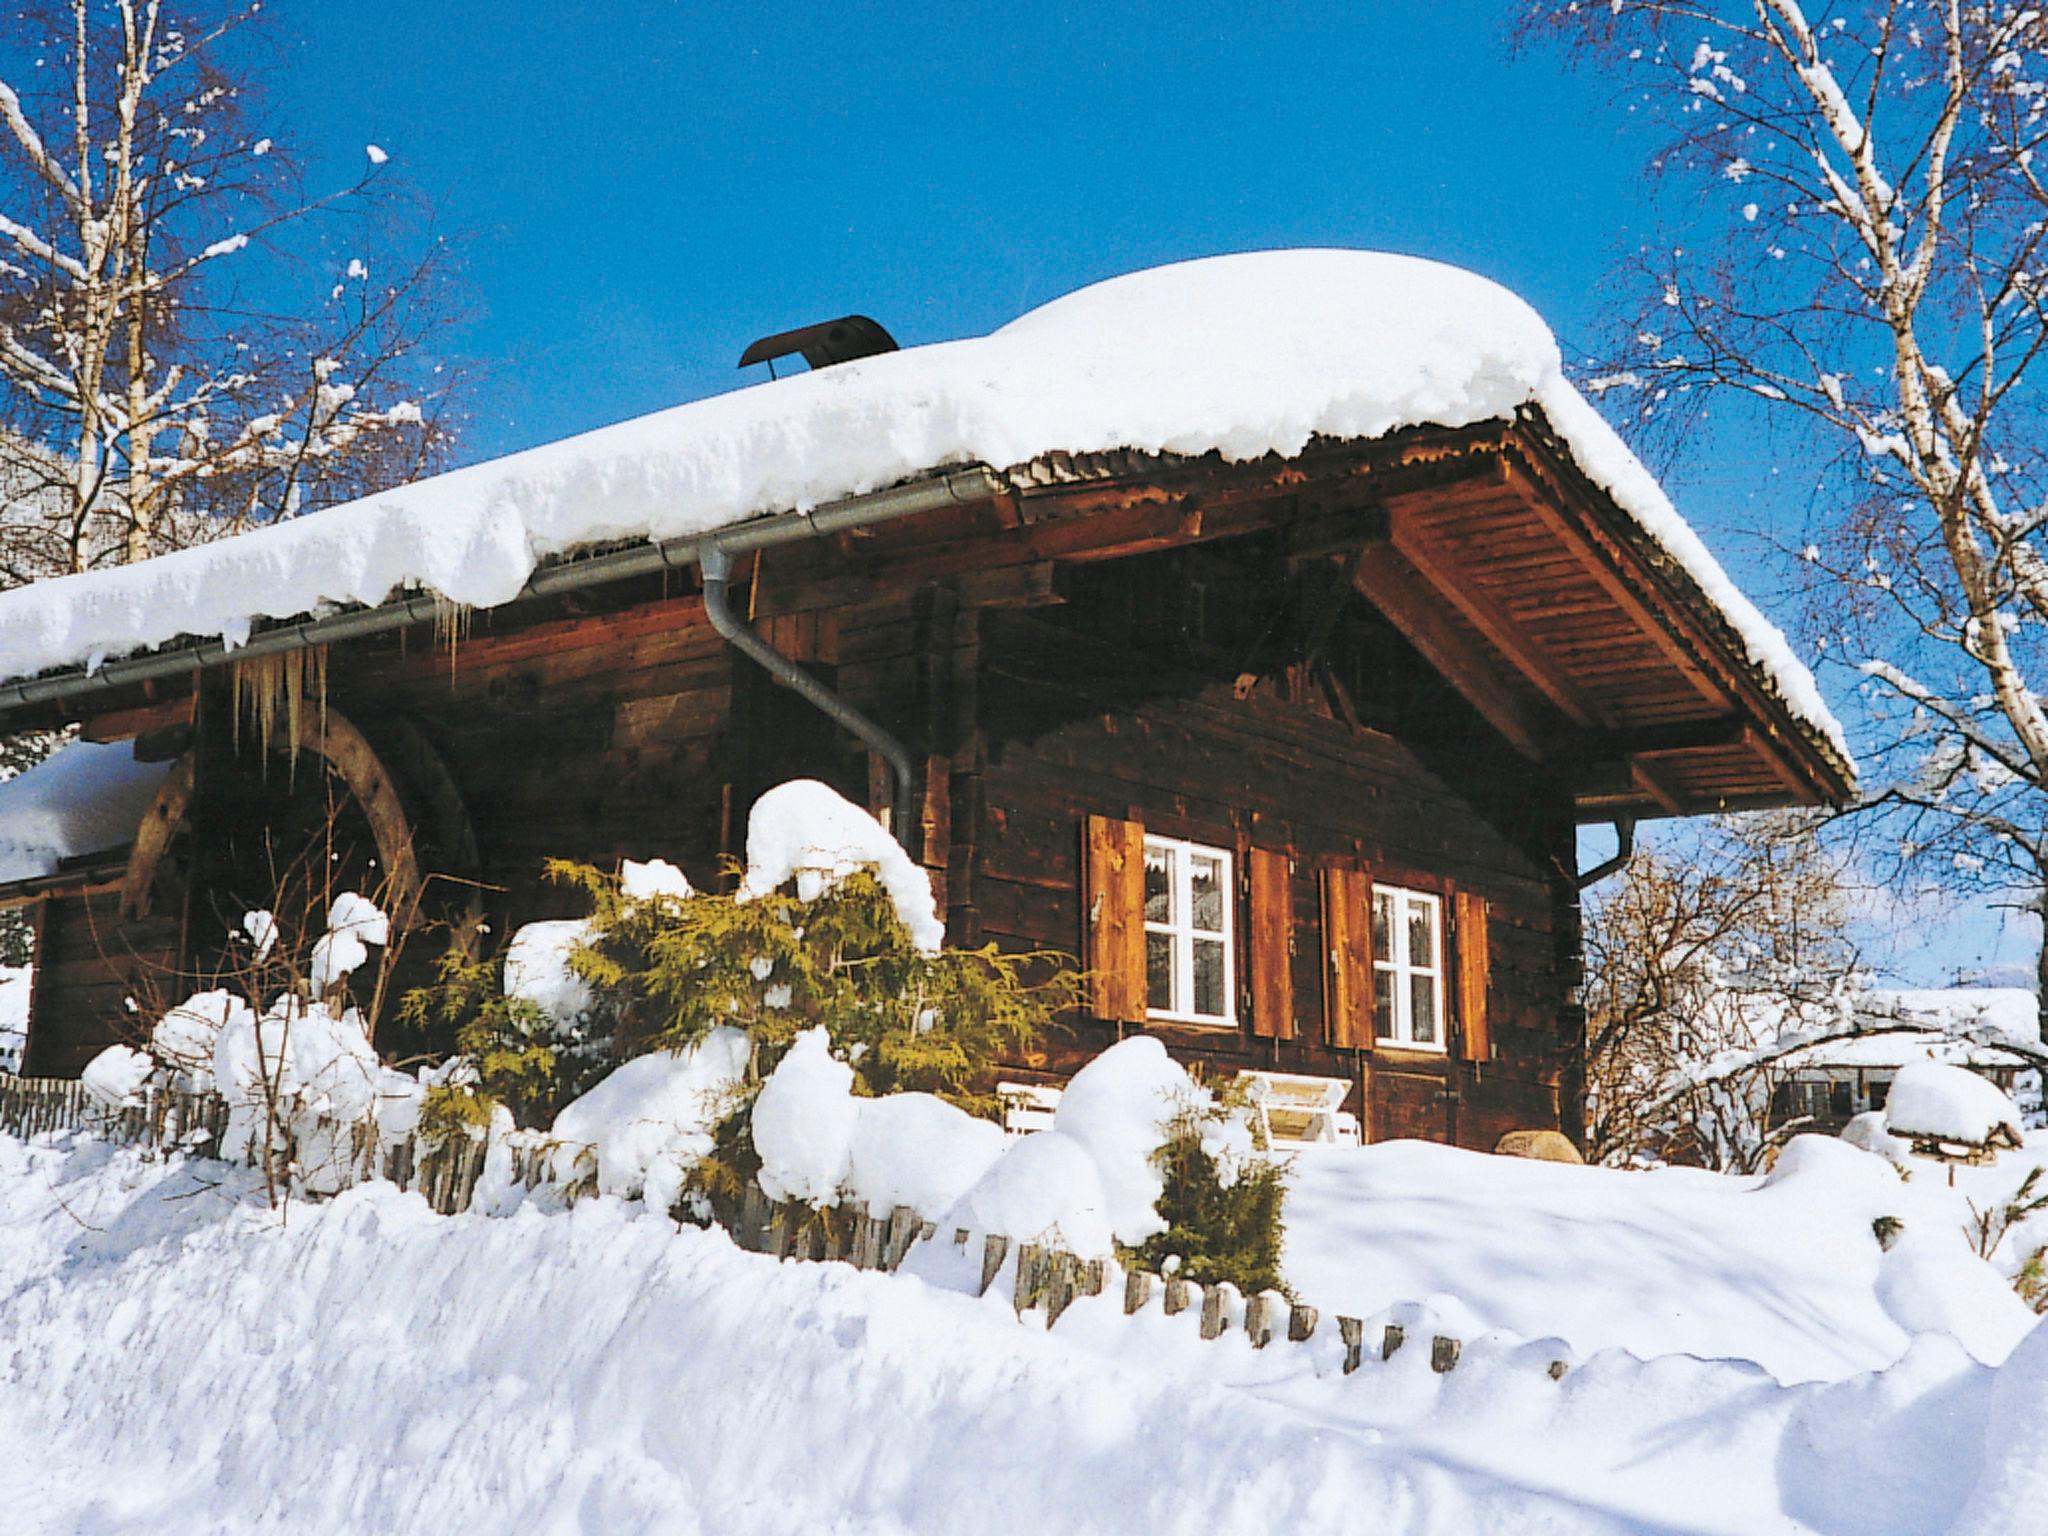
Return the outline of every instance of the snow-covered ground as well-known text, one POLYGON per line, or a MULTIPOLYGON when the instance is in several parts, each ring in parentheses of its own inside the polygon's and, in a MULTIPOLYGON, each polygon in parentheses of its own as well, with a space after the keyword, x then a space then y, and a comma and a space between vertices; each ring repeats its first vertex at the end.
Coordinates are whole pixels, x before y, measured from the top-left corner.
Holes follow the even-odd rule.
MULTIPOLYGON (((1415 1142, 1302 1151, 1289 1201, 1286 1270, 1297 1291, 1317 1304, 1363 1318, 1397 1302, 1454 1296, 1480 1325, 1564 1338, 1583 1352, 1619 1346, 1644 1356, 1681 1353, 1754 1362, 1784 1381, 1833 1380, 1892 1363, 1920 1330, 1948 1332, 1984 1361, 2000 1361, 2035 1320, 1996 1270, 1975 1257, 1961 1238, 1971 1193, 1984 1205, 2016 1187, 2024 1159, 2011 1158, 1964 1191, 1949 1191, 1941 1168, 1923 1163, 1904 1181, 1886 1162, 1837 1140, 1797 1138, 1770 1175, 1747 1179, 1682 1168, 1635 1172, 1512 1159, 1415 1142), (1880 1249, 1872 1223, 1886 1215, 1904 1224, 1892 1249, 1880 1249)), ((2031 1156, 2048 1162, 2048 1137, 2037 1133, 2031 1156)))
MULTIPOLYGON (((435 1218, 418 1197, 373 1184, 274 1216, 247 1172, 77 1142, 0 1140, 0 1499, 10 1533, 410 1532, 448 1528, 557 1532, 1347 1530, 1419 1532, 1962 1533, 2025 1531, 2048 1492, 2048 1331, 2035 1331, 1996 1369, 1939 1332, 1915 1337, 1887 1370, 1786 1387, 1757 1364, 1582 1350, 1650 1329, 1674 1300, 1667 1286, 1613 1289, 1621 1234, 1669 1232, 1672 1266, 1698 1272, 1703 1306, 1742 1283, 1743 1245, 1772 1230, 1798 1241, 1800 1183, 1847 1185, 1831 1150, 1774 1186, 1731 1180, 1721 1196, 1644 1176, 1550 1167, 1538 1182, 1577 1177, 1604 1193, 1575 1216, 1496 1158, 1498 1202, 1579 1262, 1536 1276, 1454 1210, 1483 1187, 1467 1179, 1446 1204, 1408 1178, 1412 1147, 1302 1164, 1297 1234, 1352 1192, 1359 1225, 1386 1235, 1386 1262, 1419 1286, 1432 1221, 1452 1235, 1437 1261, 1487 1322, 1509 1292, 1542 1297, 1585 1342, 1561 1382, 1546 1371, 1564 1348, 1503 1333, 1469 1335, 1457 1370, 1438 1377, 1419 1347, 1342 1375, 1336 1330, 1255 1353, 1238 1333, 1201 1343, 1194 1313, 1124 1317, 1116 1295, 1077 1301, 1052 1333, 960 1288, 941 1257, 922 1278, 771 1261, 617 1199, 525 1200, 497 1214, 435 1218), (1610 1179, 1645 1192, 1608 1198, 1610 1179)), ((1824 1337, 1861 1304, 1850 1281, 1816 1299, 1804 1327, 1824 1337)), ((1823 1251, 1850 1225, 1847 1213, 1813 1234, 1823 1251)), ((1302 1273, 1303 1291, 1344 1277, 1302 1273)), ((1777 1318, 1779 1342, 1803 1325, 1777 1318)))

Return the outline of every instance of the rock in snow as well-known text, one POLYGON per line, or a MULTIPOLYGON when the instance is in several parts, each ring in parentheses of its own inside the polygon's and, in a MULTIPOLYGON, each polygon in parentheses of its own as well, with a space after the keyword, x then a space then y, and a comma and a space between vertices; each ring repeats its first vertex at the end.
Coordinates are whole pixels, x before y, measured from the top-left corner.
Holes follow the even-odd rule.
POLYGON ((1791 646, 1735 587, 1621 439, 1564 377, 1556 339, 1525 302, 1475 274, 1412 257, 1344 250, 1286 250, 1222 256, 1133 273, 1060 298, 983 338, 914 347, 713 397, 148 562, 44 582, 0 595, 0 652, 10 677, 155 647, 182 635, 245 639, 255 621, 383 600, 401 589, 430 589, 455 602, 486 608, 513 598, 542 559, 603 541, 688 535, 887 486, 940 467, 978 462, 1003 470, 1046 454, 1131 449, 1247 460, 1296 453, 1314 438, 1363 439, 1422 424, 1455 428, 1540 408, 1572 457, 1716 605, 1789 711, 1849 761, 1840 730, 1791 646))

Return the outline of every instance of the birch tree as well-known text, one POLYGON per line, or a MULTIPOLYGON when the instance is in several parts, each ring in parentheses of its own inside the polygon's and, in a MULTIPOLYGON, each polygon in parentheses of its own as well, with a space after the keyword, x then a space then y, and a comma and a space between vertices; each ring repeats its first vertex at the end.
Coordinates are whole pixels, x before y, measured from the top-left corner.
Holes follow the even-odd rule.
POLYGON ((1810 9, 1795 0, 1534 0, 1526 36, 1557 43, 1616 82, 1622 108, 1661 135, 1653 166, 1678 215, 1667 238, 1630 262, 1636 301, 1592 384, 1668 448, 1705 425, 1706 442, 1785 427, 1803 485, 1787 489, 1769 533, 1797 565, 1810 605, 1808 636, 1827 662, 1853 668, 1867 707, 1866 754, 1881 772, 1870 804, 1901 862, 1975 890, 2020 890, 2036 906, 2048 871, 2048 716, 2042 701, 2048 630, 2048 433, 2040 359, 2048 337, 2048 167, 2037 162, 2048 115, 2048 15, 2013 4, 1868 0, 1810 9))
POLYGON ((257 4, 224 5, 202 0, 43 0, 11 15, 0 107, 0 585, 144 557, 415 477, 445 445, 447 388, 424 348, 442 314, 443 247, 403 229, 412 221, 376 145, 360 150, 359 169, 339 186, 311 190, 256 93, 269 17, 257 4))

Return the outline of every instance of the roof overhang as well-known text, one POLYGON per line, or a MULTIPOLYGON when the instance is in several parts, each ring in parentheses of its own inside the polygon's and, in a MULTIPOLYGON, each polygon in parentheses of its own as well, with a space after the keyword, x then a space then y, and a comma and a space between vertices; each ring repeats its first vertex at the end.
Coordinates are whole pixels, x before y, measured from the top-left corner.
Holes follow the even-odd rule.
MULTIPOLYGON (((1032 581, 1060 563, 1094 561, 1279 528, 1294 560, 1342 563, 1352 582, 1515 749, 1568 786, 1579 818, 1589 821, 1847 801, 1854 793, 1854 768, 1828 737, 1790 707, 1716 602, 1612 498, 1584 477, 1536 410, 1462 429, 1411 428, 1369 441, 1316 442, 1296 456, 1245 462, 1136 453, 1048 456, 999 471, 980 464, 948 467, 878 492, 734 525, 711 534, 582 551, 542 566, 494 619, 515 626, 557 616, 571 595, 691 572, 709 541, 739 556, 797 544, 825 552, 778 561, 788 568, 854 560, 906 580, 1032 581)), ((186 695, 204 668, 314 645, 351 645, 446 617, 448 605, 433 592, 411 592, 386 603, 270 625, 233 648, 214 638, 179 642, 139 656, 0 685, 0 730, 80 720, 122 711, 147 724, 150 700, 186 695)))

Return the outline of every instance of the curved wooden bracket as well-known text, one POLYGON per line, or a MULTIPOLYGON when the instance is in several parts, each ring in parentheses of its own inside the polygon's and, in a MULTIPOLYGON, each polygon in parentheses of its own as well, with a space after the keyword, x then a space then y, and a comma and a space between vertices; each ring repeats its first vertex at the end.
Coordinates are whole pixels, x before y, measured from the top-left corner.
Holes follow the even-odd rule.
POLYGON ((422 886, 411 823, 393 778, 359 729, 336 709, 303 711, 294 734, 296 748, 324 759, 351 792, 370 827, 386 875, 381 904, 400 929, 412 928, 417 918, 422 886))
POLYGON ((174 762, 141 819, 121 884, 119 914, 123 920, 147 916, 158 866, 187 813, 195 784, 195 752, 189 749, 174 762))

